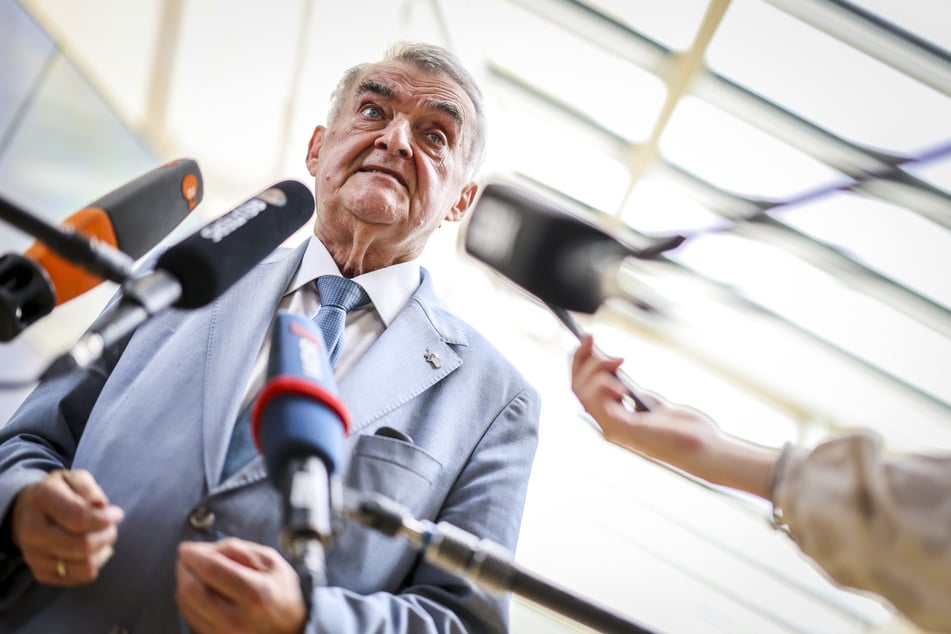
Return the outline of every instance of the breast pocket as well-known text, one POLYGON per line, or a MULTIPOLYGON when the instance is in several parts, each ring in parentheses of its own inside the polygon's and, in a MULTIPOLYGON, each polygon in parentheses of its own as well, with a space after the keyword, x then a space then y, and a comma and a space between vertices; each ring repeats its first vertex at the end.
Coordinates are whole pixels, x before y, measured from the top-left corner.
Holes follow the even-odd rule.
POLYGON ((418 446, 408 442, 378 435, 365 435, 358 438, 352 452, 345 480, 347 486, 370 493, 378 493, 404 505, 415 512, 420 512, 426 507, 425 502, 444 467, 437 459, 418 446))

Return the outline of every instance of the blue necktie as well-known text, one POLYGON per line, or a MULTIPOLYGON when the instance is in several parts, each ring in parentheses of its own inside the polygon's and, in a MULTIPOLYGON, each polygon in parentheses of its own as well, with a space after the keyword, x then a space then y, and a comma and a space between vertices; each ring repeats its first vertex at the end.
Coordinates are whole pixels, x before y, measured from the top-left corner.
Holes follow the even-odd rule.
MULTIPOLYGON (((315 282, 322 305, 314 319, 323 334, 331 365, 335 363, 342 347, 346 314, 353 309, 369 303, 370 299, 365 290, 353 281, 339 276, 321 276, 315 282)), ((240 415, 234 427, 231 440, 224 464, 220 481, 224 481, 250 461, 256 453, 250 431, 250 405, 240 415)))
POLYGON ((315 282, 320 298, 321 306, 314 320, 324 336, 325 344, 332 365, 334 365, 342 347, 344 327, 347 313, 355 308, 367 304, 370 300, 365 290, 354 281, 338 276, 320 276, 315 282))

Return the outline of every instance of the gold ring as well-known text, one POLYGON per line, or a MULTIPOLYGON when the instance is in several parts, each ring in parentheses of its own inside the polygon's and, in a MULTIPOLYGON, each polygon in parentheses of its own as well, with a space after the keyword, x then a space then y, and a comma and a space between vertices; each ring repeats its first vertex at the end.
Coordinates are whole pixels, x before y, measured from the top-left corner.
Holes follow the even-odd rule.
POLYGON ((67 576, 67 570, 65 562, 62 559, 58 559, 56 566, 56 571, 58 575, 61 579, 65 579, 67 576))

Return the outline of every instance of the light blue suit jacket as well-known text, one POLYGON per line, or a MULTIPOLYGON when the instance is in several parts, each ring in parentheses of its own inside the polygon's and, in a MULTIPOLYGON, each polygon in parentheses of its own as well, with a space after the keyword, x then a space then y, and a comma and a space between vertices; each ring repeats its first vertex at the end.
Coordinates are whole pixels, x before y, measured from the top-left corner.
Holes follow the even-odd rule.
MULTIPOLYGON (((260 456, 222 484, 218 481, 242 391, 282 293, 297 268, 305 248, 276 251, 215 302, 201 309, 168 311, 139 329, 118 359, 105 359, 100 367, 52 380, 36 389, 0 434, 0 516, 5 516, 18 490, 58 467, 89 469, 112 502, 125 510, 115 554, 94 584, 65 590, 39 585, 13 555, 0 559, 7 569, 0 586, 0 631, 47 632, 103 632, 118 624, 134 633, 186 631, 174 603, 174 564, 178 542, 213 538, 192 517, 214 518, 214 530, 276 547, 282 518, 280 498, 268 479, 260 456)), ((416 517, 447 522, 514 550, 537 436, 539 401, 536 392, 488 342, 438 303, 426 271, 417 292, 376 343, 339 384, 340 393, 351 414, 351 432, 340 468, 345 486, 382 494, 404 504, 416 517), (374 434, 383 425, 405 432, 412 443, 374 434), (423 358, 429 352, 437 354, 440 368, 423 358)), ((354 523, 344 523, 327 553, 328 586, 315 589, 309 631, 338 633, 397 632, 493 632, 506 630, 508 602, 420 561, 406 540, 381 535, 354 523)))

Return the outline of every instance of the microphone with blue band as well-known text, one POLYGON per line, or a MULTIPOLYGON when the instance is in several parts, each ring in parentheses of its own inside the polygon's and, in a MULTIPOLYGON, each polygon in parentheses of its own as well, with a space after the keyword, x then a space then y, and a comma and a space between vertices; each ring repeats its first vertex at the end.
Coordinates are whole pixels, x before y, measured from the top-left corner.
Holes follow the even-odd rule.
POLYGON ((267 379, 252 407, 251 415, 252 435, 256 445, 263 455, 271 481, 282 493, 284 501, 284 525, 280 538, 281 547, 297 568, 304 585, 326 585, 323 551, 332 540, 341 497, 336 473, 343 442, 349 431, 349 414, 340 399, 329 359, 320 329, 307 317, 279 310, 273 325, 267 379))
MULTIPOLYGON (((614 634, 651 634, 648 630, 607 609, 548 582, 517 565, 503 547, 444 522, 437 523, 414 519, 406 508, 378 494, 343 489, 336 475, 343 442, 349 431, 349 414, 339 397, 321 330, 305 316, 279 311, 272 330, 267 380, 253 406, 251 414, 252 434, 264 458, 271 479, 282 492, 285 503, 285 519, 280 542, 300 575, 303 593, 309 608, 314 586, 327 585, 323 552, 332 540, 336 519, 356 521, 392 537, 406 537, 420 552, 424 560, 448 572, 466 578, 496 594, 513 592, 589 626, 614 634)), ((384 435, 400 434, 400 440, 412 442, 411 438, 384 427, 384 435)))

